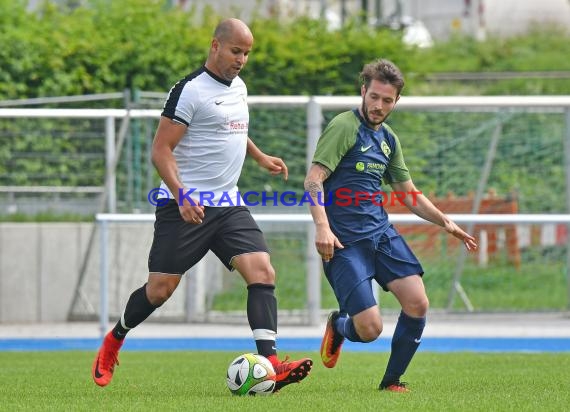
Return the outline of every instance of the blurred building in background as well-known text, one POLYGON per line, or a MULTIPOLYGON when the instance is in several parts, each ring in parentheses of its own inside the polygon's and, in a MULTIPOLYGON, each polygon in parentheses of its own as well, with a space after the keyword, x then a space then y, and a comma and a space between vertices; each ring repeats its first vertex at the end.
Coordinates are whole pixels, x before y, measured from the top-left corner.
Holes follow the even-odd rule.
MULTIPOLYGON (((256 15, 265 17, 272 16, 283 19, 304 15, 326 19, 331 29, 336 29, 349 19, 357 18, 373 26, 387 26, 397 30, 403 30, 408 41, 423 47, 429 46, 432 40, 445 39, 454 33, 463 33, 483 39, 488 35, 511 36, 526 31, 534 25, 556 25, 570 29, 570 0, 368 0, 241 0, 237 2, 233 0, 164 0, 166 6, 179 7, 185 10, 196 10, 198 17, 205 8, 210 8, 221 15, 241 18, 247 21, 256 15)), ((88 5, 91 0, 51 0, 52 2, 71 8, 88 5)), ((46 0, 29 0, 29 9, 33 10, 46 0)))
POLYGON ((172 4, 186 9, 194 7, 199 11, 208 4, 221 14, 238 16, 247 20, 255 13, 286 18, 304 14, 317 18, 326 18, 332 28, 337 28, 350 18, 359 17, 373 25, 384 25, 399 29, 412 28, 420 43, 427 41, 422 34, 424 27, 434 39, 445 39, 455 32, 460 32, 472 35, 482 39, 488 34, 508 36, 527 31, 533 24, 555 24, 566 28, 570 27, 570 0, 384 0, 263 0, 241 0, 238 5, 232 0, 171 0, 172 4))

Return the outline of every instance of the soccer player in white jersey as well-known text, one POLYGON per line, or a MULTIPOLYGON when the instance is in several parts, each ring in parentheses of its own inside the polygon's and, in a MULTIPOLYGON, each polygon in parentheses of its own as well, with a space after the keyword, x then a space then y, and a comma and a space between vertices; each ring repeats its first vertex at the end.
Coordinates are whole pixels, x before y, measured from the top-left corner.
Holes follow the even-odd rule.
POLYGON ((247 315, 258 353, 268 358, 273 365, 277 375, 276 391, 289 384, 299 382, 308 375, 312 366, 312 360, 308 358, 292 361, 278 359, 276 351, 277 305, 274 293, 275 275, 264 236, 246 207, 241 206, 237 185, 246 154, 252 156, 258 164, 274 175, 283 174, 286 180, 288 171, 282 159, 264 154, 248 136, 249 116, 246 85, 238 75, 246 63, 253 44, 253 35, 245 23, 237 19, 225 19, 216 27, 205 65, 176 83, 169 92, 153 142, 152 160, 162 180, 161 187, 169 192, 169 199, 164 206, 157 206, 154 237, 148 260, 149 272, 147 283, 132 293, 119 321, 105 337, 92 367, 93 379, 98 386, 107 386, 111 381, 120 350, 127 332, 141 323, 157 308, 167 301, 177 287, 183 274, 200 261, 209 250, 213 251, 228 269, 239 271, 248 288, 247 315))

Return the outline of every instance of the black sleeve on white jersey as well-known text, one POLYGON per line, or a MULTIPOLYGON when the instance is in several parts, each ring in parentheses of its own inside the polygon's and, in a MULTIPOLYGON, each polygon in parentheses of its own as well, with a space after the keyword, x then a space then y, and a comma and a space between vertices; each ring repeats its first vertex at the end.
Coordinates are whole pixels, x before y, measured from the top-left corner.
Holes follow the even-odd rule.
POLYGON ((187 126, 189 126, 188 122, 180 117, 176 115, 176 110, 182 92, 186 84, 203 72, 205 68, 201 66, 201 68, 195 71, 179 81, 172 87, 163 108, 161 115, 181 123, 187 126))

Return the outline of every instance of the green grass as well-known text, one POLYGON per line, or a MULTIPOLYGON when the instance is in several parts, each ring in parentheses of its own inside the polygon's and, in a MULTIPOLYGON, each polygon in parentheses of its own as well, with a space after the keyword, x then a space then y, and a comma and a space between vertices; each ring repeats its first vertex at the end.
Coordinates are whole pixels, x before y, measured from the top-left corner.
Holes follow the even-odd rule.
MULTIPOLYGON (((127 352, 121 353, 121 365, 116 369, 114 381, 106 388, 97 387, 91 380, 90 370, 94 352, 0 352, 0 411, 34 410, 39 411, 181 411, 185 410, 204 411, 325 411, 329 410, 362 411, 564 411, 570 404, 570 393, 567 389, 567 378, 570 365, 570 354, 534 354, 418 353, 405 376, 412 390, 409 394, 380 393, 376 389, 387 361, 388 353, 344 353, 336 368, 329 371, 317 362, 310 376, 301 384, 284 388, 279 394, 267 397, 237 397, 231 395, 225 384, 225 368, 237 354, 232 352, 127 352)), ((317 353, 292 353, 293 356, 312 356, 316 361, 317 353)))

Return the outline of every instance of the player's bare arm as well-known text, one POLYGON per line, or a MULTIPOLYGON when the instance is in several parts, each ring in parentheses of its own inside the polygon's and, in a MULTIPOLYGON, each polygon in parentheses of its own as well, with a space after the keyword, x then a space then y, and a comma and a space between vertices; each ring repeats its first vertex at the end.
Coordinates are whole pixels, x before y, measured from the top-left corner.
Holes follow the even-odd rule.
POLYGON ((402 182, 397 182, 390 184, 395 191, 406 194, 402 199, 408 209, 415 214, 428 221, 443 227, 446 231, 462 241, 468 250, 477 250, 477 244, 475 238, 471 235, 467 233, 462 229, 446 215, 442 212, 424 195, 416 187, 412 180, 402 182))
POLYGON ((288 180, 288 169, 284 161, 280 158, 272 156, 267 155, 260 150, 248 136, 247 147, 247 153, 262 167, 266 169, 273 175, 283 174, 284 180, 288 180))
MULTIPOLYGON (((186 132, 187 126, 166 117, 161 117, 157 129, 153 142, 152 149, 152 161, 160 176, 168 187, 175 198, 179 203, 179 189, 186 190, 179 177, 178 168, 173 153, 173 151, 186 132)), ((194 206, 186 202, 179 207, 182 218, 187 222, 195 224, 200 223, 204 216, 204 209, 196 199, 194 206)))
POLYGON ((335 248, 343 248, 343 246, 331 230, 329 225, 324 206, 321 204, 325 198, 323 183, 332 173, 330 169, 318 163, 314 163, 308 171, 304 184, 305 191, 309 193, 313 201, 309 208, 316 227, 315 244, 318 252, 324 261, 328 261, 333 257, 335 248), (322 198, 319 203, 319 196, 322 198))

